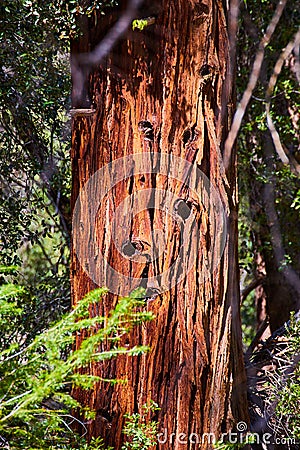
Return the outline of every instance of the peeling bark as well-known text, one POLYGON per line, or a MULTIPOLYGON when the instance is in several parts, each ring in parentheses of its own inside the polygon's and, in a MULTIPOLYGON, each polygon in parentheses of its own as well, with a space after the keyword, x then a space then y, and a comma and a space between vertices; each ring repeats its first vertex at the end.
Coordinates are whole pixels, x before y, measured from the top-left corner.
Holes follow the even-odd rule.
MULTIPOLYGON (((96 419, 89 425, 89 436, 103 436, 106 442, 119 450, 122 444, 123 414, 139 410, 143 404, 152 398, 161 408, 157 415, 160 432, 167 430, 168 441, 156 448, 171 449, 183 448, 177 439, 180 433, 196 433, 199 438, 205 433, 215 433, 216 438, 239 420, 247 420, 247 402, 245 396, 245 375, 242 358, 239 306, 239 293, 237 255, 237 214, 235 157, 226 175, 222 157, 222 149, 228 130, 233 100, 231 90, 224 84, 229 68, 229 51, 225 11, 222 2, 211 0, 205 3, 182 1, 145 2, 144 15, 155 14, 155 24, 135 32, 130 31, 116 46, 114 50, 88 78, 89 95, 95 109, 95 114, 73 116, 72 153, 73 173, 72 209, 85 184, 96 171, 118 158, 137 153, 154 155, 152 165, 159 161, 158 154, 174 155, 183 159, 202 171, 216 191, 226 215, 227 239, 220 263, 214 262, 216 248, 214 231, 218 224, 213 223, 209 210, 212 206, 204 198, 208 191, 203 187, 203 197, 199 199, 190 188, 166 175, 146 172, 133 175, 116 183, 99 207, 96 223, 97 245, 111 266, 128 277, 128 283, 119 288, 133 290, 136 278, 145 280, 145 287, 156 293, 145 306, 155 314, 155 320, 134 330, 129 337, 127 345, 148 344, 151 350, 148 354, 134 358, 120 357, 114 361, 91 366, 91 373, 107 378, 127 378, 127 386, 101 383, 90 393, 75 391, 76 398, 97 411, 96 419), (129 208, 118 220, 129 234, 123 238, 119 228, 114 228, 113 219, 128 197, 140 193, 149 188, 149 207, 134 216, 129 208), (150 190, 170 192, 176 197, 168 213, 160 209, 159 196, 150 190), (173 266, 168 277, 175 280, 171 289, 166 289, 158 275, 173 266), (176 284, 185 261, 189 262, 193 255, 197 256, 191 270, 176 284), (164 251, 157 244, 156 231, 161 232, 164 251), (197 226, 201 237, 193 240, 197 226), (214 270, 207 270, 208 261, 214 265, 214 270), (157 283, 154 287, 148 283, 155 278, 157 283), (159 252, 156 258, 150 258, 154 251, 159 252)), ((73 55, 94 47, 105 34, 120 11, 116 11, 88 27, 89 32, 73 43, 73 55)), ((96 285, 84 271, 73 251, 72 264, 72 291, 74 304, 96 285)), ((117 295, 110 294, 90 313, 107 315, 117 299, 117 295)), ((101 272, 104 285, 110 283, 107 273, 101 272)), ((114 173, 109 173, 104 182, 113 183, 114 173)), ((198 187, 204 181, 194 179, 189 182, 198 187)), ((199 448, 189 441, 184 448, 199 448)), ((200 448, 213 448, 206 440, 200 448)), ((184 179, 193 178, 187 172, 184 179)))

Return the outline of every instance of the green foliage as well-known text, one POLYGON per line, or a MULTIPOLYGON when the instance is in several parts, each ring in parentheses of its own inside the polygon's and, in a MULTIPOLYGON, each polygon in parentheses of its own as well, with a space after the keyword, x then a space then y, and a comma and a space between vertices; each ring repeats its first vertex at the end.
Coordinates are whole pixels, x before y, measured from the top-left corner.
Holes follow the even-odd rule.
MULTIPOLYGON (((286 374, 283 370, 278 383, 271 384, 273 392, 273 398, 277 401, 276 412, 277 420, 278 424, 278 428, 283 428, 285 435, 290 438, 295 438, 296 442, 300 442, 300 418, 299 414, 300 406, 300 319, 297 320, 294 313, 292 313, 289 327, 287 329, 288 346, 285 352, 285 357, 287 360, 287 367, 291 366, 286 374)), ((274 381, 278 379, 273 378, 274 381)))
MULTIPOLYGON (((43 332, 38 334, 28 343, 25 336, 11 337, 10 328, 16 316, 23 317, 24 312, 20 303, 24 290, 11 285, 2 285, 0 289, 1 308, 0 326, 4 333, 0 350, 0 435, 11 443, 13 449, 42 449, 67 448, 69 444, 74 448, 103 448, 100 440, 94 442, 92 447, 82 447, 82 441, 71 431, 71 426, 75 419, 70 411, 76 408, 81 409, 81 405, 71 396, 71 388, 75 386, 84 389, 90 389, 99 381, 99 377, 86 374, 84 370, 90 363, 113 358, 121 354, 138 355, 148 350, 146 346, 124 347, 120 344, 121 338, 140 322, 153 319, 152 313, 142 311, 144 301, 135 295, 121 299, 108 317, 89 317, 89 308, 91 304, 99 302, 106 292, 105 288, 91 291, 70 313, 64 315, 61 319, 43 332), (79 347, 75 351, 74 346, 77 333, 86 333, 79 347), (26 346, 22 345, 25 340, 26 346)), ((88 419, 93 416, 93 411, 83 411, 88 419)))
POLYGON ((132 25, 132 30, 139 29, 137 30, 143 31, 144 28, 147 27, 148 23, 148 21, 144 19, 135 19, 137 20, 133 20, 132 25))
POLYGON ((142 413, 135 413, 131 415, 125 415, 126 419, 127 418, 123 432, 127 437, 127 441, 125 443, 122 447, 122 450, 146 450, 155 445, 157 437, 158 429, 158 425, 157 421, 153 420, 147 420, 149 417, 149 413, 154 412, 160 409, 155 402, 151 401, 147 406, 147 404, 143 405, 142 409, 143 409, 142 413))
POLYGON ((90 442, 89 443, 83 442, 82 443, 80 446, 80 450, 113 450, 113 447, 105 447, 104 443, 102 438, 98 437, 99 438, 92 438, 90 442))
POLYGON ((141 19, 136 19, 132 21, 132 30, 138 29, 139 31, 143 31, 144 29, 145 28, 155 23, 155 17, 149 17, 141 19))
POLYGON ((0 60, 0 156, 1 160, 0 173, 0 263, 4 266, 18 265, 18 270, 2 276, 5 282, 16 283, 24 288, 23 299, 23 314, 14 318, 11 333, 14 337, 23 336, 26 342, 33 335, 47 327, 51 321, 58 318, 70 306, 69 277, 69 230, 68 226, 70 186, 69 134, 69 119, 66 112, 70 105, 70 79, 68 53, 68 43, 58 40, 62 17, 58 2, 17 1, 5 0, 0 5, 0 60))
POLYGON ((298 190, 291 205, 291 208, 295 208, 293 209, 298 210, 300 209, 300 190, 298 190))
POLYGON ((254 292, 251 292, 243 302, 241 306, 241 310, 242 332, 244 348, 247 349, 250 345, 254 338, 256 333, 256 314, 255 297, 254 292))

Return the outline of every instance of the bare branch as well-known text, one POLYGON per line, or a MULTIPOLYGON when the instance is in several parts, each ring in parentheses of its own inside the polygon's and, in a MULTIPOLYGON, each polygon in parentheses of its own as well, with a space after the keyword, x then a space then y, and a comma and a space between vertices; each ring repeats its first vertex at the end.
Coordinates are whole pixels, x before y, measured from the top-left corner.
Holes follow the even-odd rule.
MULTIPOLYGON (((300 42, 300 29, 296 34, 293 40, 289 42, 289 43, 280 55, 274 67, 273 73, 270 79, 267 90, 266 95, 266 111, 268 128, 269 128, 275 149, 279 157, 284 164, 288 164, 290 161, 286 154, 282 145, 280 139, 279 135, 276 129, 270 114, 271 102, 271 98, 279 75, 282 69, 283 64, 291 54, 295 48, 299 48, 300 42)), ((300 169, 296 171, 299 173, 300 169)))
POLYGON ((232 150, 236 139, 248 104, 251 98, 254 89, 258 81, 264 57, 265 48, 269 43, 279 21, 288 0, 280 0, 273 17, 259 45, 259 47, 253 66, 247 87, 239 104, 235 113, 232 125, 225 144, 224 155, 224 164, 226 171, 230 165, 232 150))
POLYGON ((265 276, 261 276, 256 278, 241 292, 241 303, 243 303, 243 302, 252 291, 265 282, 266 278, 265 276))
POLYGON ((91 53, 82 53, 77 55, 73 55, 71 63, 72 67, 73 89, 73 98, 77 99, 77 101, 80 105, 80 100, 83 100, 83 108, 85 105, 86 99, 83 98, 84 83, 86 74, 90 72, 92 68, 99 64, 103 59, 111 51, 113 47, 126 31, 134 18, 136 17, 138 8, 140 7, 144 0, 131 0, 129 3, 127 8, 120 18, 110 30, 100 43, 95 48, 91 53))
MULTIPOLYGON (((225 80, 224 84, 224 88, 222 96, 222 113, 220 119, 221 123, 220 126, 223 127, 223 124, 227 121, 232 119, 234 105, 232 103, 232 91, 234 84, 234 75, 236 63, 236 46, 237 40, 238 22, 240 7, 240 0, 230 0, 230 4, 228 16, 228 28, 229 50, 229 58, 227 71, 225 80)), ((230 121, 228 124, 230 128, 230 121)))

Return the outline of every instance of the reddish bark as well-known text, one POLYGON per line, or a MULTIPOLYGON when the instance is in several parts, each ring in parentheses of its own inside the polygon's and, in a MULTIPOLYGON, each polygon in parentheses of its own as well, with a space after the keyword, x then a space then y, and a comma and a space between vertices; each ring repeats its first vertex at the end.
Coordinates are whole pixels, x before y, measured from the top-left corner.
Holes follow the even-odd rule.
MULTIPOLYGON (((156 401, 161 409, 157 416, 160 431, 166 429, 168 435, 215 433, 216 437, 231 427, 234 421, 247 419, 247 408, 240 328, 237 258, 237 233, 235 156, 226 175, 223 164, 222 151, 230 119, 233 95, 225 81, 229 68, 229 55, 226 16, 222 2, 213 0, 203 4, 195 1, 172 0, 160 2, 146 2, 144 15, 155 14, 156 22, 142 31, 130 31, 103 63, 93 72, 89 80, 90 95, 95 107, 95 113, 88 116, 74 115, 73 122, 72 159, 73 163, 73 206, 85 183, 96 171, 115 159, 136 153, 164 153, 181 157, 201 169, 215 188, 228 218, 227 239, 221 261, 212 272, 206 273, 205 264, 213 260, 215 251, 213 229, 207 203, 200 203, 189 189, 165 175, 138 174, 119 182, 104 199, 97 216, 96 233, 101 252, 115 269, 131 277, 148 278, 170 267, 177 258, 190 258, 194 251, 198 256, 187 276, 171 289, 156 285, 159 294, 147 303, 147 308, 156 314, 155 320, 134 330, 127 341, 131 345, 146 343, 152 350, 142 357, 121 357, 114 361, 92 367, 90 372, 108 378, 128 378, 127 386, 102 383, 91 393, 76 392, 76 397, 97 411, 96 420, 89 425, 89 435, 100 435, 117 450, 121 448, 123 415, 138 410, 149 399, 156 401), (112 242, 114 213, 123 200, 146 188, 170 191, 184 200, 194 215, 201 236, 200 240, 192 239, 194 228, 188 220, 176 221, 173 215, 161 211, 157 196, 148 200, 156 209, 146 209, 133 218, 130 208, 124 218, 124 230, 130 230, 130 239, 144 253, 151 252, 154 229, 163 231, 166 248, 154 262, 148 262, 146 258, 135 261, 121 254, 112 242), (149 122, 153 128, 145 132, 145 125, 142 121, 149 122)), ((73 44, 73 55, 96 45, 114 20, 117 9, 111 15, 98 20, 96 27, 90 24, 89 33, 73 44)), ((95 286, 84 271, 73 252, 72 266, 73 303, 95 286)), ((90 313, 107 315, 117 298, 111 294, 90 313)), ((173 443, 160 444, 157 448, 175 449, 184 447, 173 437, 173 443)), ((135 285, 131 280, 121 288, 131 290, 135 285)), ((200 448, 213 448, 206 440, 200 448)), ((184 448, 195 448, 195 444, 189 442, 184 448)), ((110 282, 103 273, 103 285, 110 282)))

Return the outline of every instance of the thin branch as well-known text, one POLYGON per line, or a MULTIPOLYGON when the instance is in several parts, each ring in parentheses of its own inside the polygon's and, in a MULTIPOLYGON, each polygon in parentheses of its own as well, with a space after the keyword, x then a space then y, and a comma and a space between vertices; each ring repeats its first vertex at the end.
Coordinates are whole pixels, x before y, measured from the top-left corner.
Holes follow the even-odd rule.
POLYGON ((269 318, 267 317, 261 324, 256 334, 248 348, 245 354, 245 363, 246 365, 249 363, 250 359, 251 356, 255 348, 256 348, 260 341, 263 334, 268 327, 269 325, 269 318))
POLYGON ((261 276, 256 278, 241 292, 241 303, 243 303, 243 302, 252 291, 256 288, 261 285, 265 283, 266 278, 265 276, 261 276))
POLYGON ((279 21, 288 0, 280 0, 273 17, 259 45, 259 47, 253 66, 247 87, 239 104, 235 113, 232 125, 225 144, 224 153, 224 164, 226 171, 230 165, 232 150, 236 139, 248 104, 251 98, 254 89, 255 89, 260 73, 264 57, 265 48, 269 43, 279 21))
POLYGON ((222 113, 220 118, 221 122, 221 127, 223 127, 224 121, 229 120, 225 118, 228 114, 230 120, 231 120, 231 114, 233 114, 232 94, 232 90, 234 85, 234 75, 236 63, 236 49, 237 39, 238 25, 238 21, 240 10, 240 0, 230 0, 230 4, 228 16, 228 29, 229 51, 229 58, 227 71, 224 86, 222 97, 222 113))
POLYGON ((300 86, 300 45, 299 45, 294 48, 295 62, 295 73, 297 80, 300 86))
MULTIPOLYGON (((290 161, 285 152, 281 143, 279 135, 276 129, 270 114, 271 102, 272 95, 279 75, 282 69, 283 64, 291 54, 295 48, 298 48, 300 44, 300 29, 296 34, 293 40, 289 42, 289 43, 280 55, 274 67, 272 76, 270 78, 266 94, 266 111, 268 128, 269 128, 275 149, 279 157, 284 164, 288 164, 290 161)), ((300 170, 300 164, 299 167, 300 170)))
MULTIPOLYGON (((5 421, 6 421, 16 413, 18 412, 23 405, 21 401, 9 414, 8 414, 4 417, 0 419, 0 423, 5 423, 5 421)), ((4 405, 5 406, 19 398, 23 397, 32 392, 32 390, 29 390, 13 398, 8 400, 9 401, 4 402, 2 406, 4 405)))
POLYGON ((97 66, 101 62, 105 56, 107 56, 117 42, 127 30, 133 19, 136 17, 138 8, 142 5, 143 0, 131 0, 129 3, 127 8, 120 18, 103 39, 95 48, 91 53, 83 53, 76 55, 72 55, 72 59, 71 64, 72 68, 73 90, 73 98, 78 102, 86 99, 82 99, 86 74, 91 71, 93 67, 97 66))

